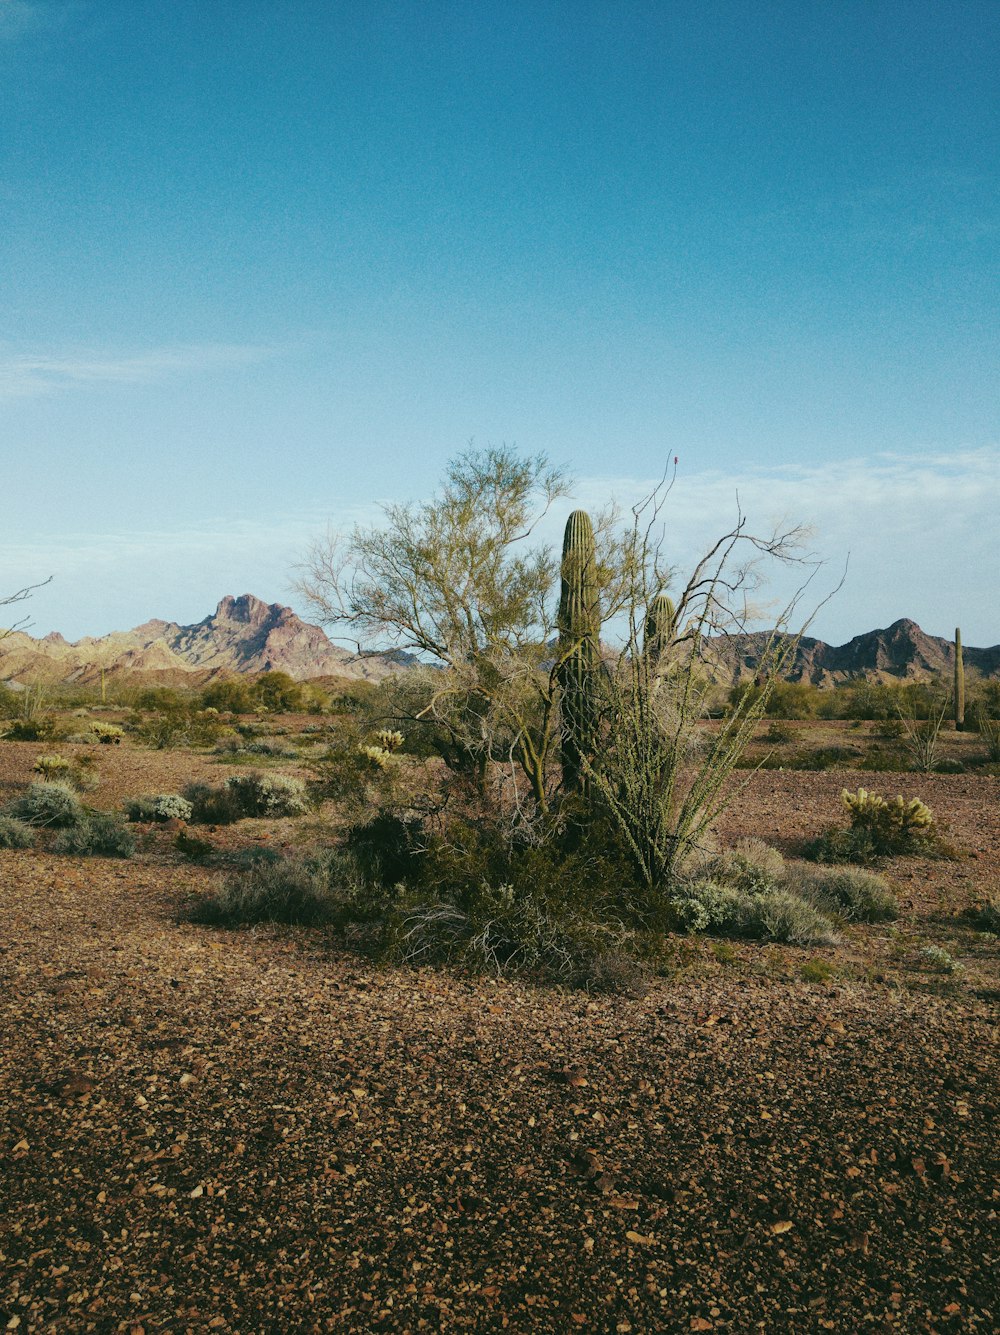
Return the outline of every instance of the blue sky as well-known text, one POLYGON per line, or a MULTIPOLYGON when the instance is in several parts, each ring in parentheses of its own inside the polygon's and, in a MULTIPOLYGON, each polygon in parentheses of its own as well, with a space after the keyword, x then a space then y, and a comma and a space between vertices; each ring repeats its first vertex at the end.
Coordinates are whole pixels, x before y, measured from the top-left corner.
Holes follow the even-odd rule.
POLYGON ((447 460, 472 440, 546 452, 580 476, 580 499, 634 495, 678 454, 670 553, 681 567, 732 516, 737 488, 754 523, 786 513, 815 525, 815 543, 837 569, 851 549, 848 583, 817 620, 816 632, 837 641, 905 615, 973 644, 1000 642, 996 509, 1000 476, 997 295, 1000 290, 1000 5, 909 0, 823 3, 547 0, 296 3, 0 0, 0 592, 52 573, 30 607, 37 632, 100 633, 157 616, 195 622, 228 591, 292 602, 289 568, 314 532, 375 514, 378 502, 428 495, 447 460))

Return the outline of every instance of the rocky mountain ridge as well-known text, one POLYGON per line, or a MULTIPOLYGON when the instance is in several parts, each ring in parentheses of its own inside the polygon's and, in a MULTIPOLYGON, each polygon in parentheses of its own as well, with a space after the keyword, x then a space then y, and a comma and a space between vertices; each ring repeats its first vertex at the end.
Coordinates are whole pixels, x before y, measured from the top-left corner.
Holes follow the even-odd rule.
POLYGON ((182 681, 194 673, 201 682, 222 675, 283 671, 299 681, 328 676, 375 679, 406 665, 406 655, 356 654, 334 645, 321 628, 304 621, 290 608, 246 595, 223 597, 214 612, 197 624, 185 626, 154 618, 131 630, 69 642, 56 631, 38 639, 20 630, 0 639, 0 680, 20 682, 39 680, 86 683, 106 674, 138 673, 164 681, 182 681))
MULTIPOLYGON (((201 682, 220 676, 282 670, 299 681, 329 676, 375 680, 414 661, 406 654, 357 654, 334 645, 322 629, 301 619, 292 609, 247 595, 223 597, 214 612, 198 623, 186 626, 154 618, 131 630, 69 642, 57 631, 37 639, 20 630, 0 639, 0 681, 90 682, 108 674, 136 673, 164 683, 201 682)), ((954 643, 925 633, 916 622, 904 617, 886 628, 869 631, 839 646, 803 636, 784 676, 827 688, 852 680, 894 682, 949 677, 954 667, 954 643)), ((768 635, 764 632, 713 639, 709 656, 717 663, 720 676, 733 683, 754 679, 768 635)), ((964 647, 965 669, 975 676, 1000 677, 1000 644, 989 648, 964 647)))
MULTIPOLYGON (((858 635, 843 645, 835 646, 811 637, 802 637, 783 676, 789 680, 829 688, 855 679, 886 683, 950 678, 954 669, 955 646, 953 641, 925 633, 915 621, 903 617, 887 627, 858 635)), ((767 632, 716 638, 713 642, 713 653, 722 674, 728 676, 734 684, 753 679, 768 639, 767 632)), ((962 645, 966 672, 986 678, 1000 676, 1000 645, 978 648, 962 645)))

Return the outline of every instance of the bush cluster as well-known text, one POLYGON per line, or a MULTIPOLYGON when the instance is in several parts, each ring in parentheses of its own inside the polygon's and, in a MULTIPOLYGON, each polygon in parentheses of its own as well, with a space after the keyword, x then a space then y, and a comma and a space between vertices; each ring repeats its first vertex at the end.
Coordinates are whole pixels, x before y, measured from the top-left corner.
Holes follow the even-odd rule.
POLYGON ((227 825, 247 817, 280 817, 301 815, 309 809, 310 803, 305 784, 299 779, 278 773, 253 772, 230 776, 221 787, 197 782, 184 787, 182 798, 190 807, 190 818, 193 823, 227 825))
POLYGON ((99 856, 125 858, 131 858, 137 849, 134 835, 120 815, 95 812, 89 814, 77 824, 62 831, 52 843, 52 852, 77 856, 99 856))
POLYGON ((165 822, 171 819, 178 819, 186 822, 192 819, 193 804, 178 793, 147 795, 128 801, 125 806, 125 815, 129 821, 142 823, 165 822))

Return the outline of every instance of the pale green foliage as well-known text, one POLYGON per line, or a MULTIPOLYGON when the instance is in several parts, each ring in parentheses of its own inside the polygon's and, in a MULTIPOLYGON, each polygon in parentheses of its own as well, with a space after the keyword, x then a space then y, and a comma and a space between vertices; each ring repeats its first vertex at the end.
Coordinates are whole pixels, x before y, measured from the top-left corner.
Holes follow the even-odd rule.
POLYGON ((845 788, 840 796, 848 813, 852 827, 868 829, 890 838, 904 838, 929 832, 934 824, 933 812, 919 799, 914 798, 907 801, 900 794, 890 801, 863 788, 859 788, 854 794, 845 788))
POLYGON ((70 786, 57 782, 31 783, 22 795, 8 803, 3 809, 3 814, 37 827, 63 828, 75 825, 84 819, 85 814, 76 793, 70 786))
POLYGON ((131 800, 126 804, 125 813, 128 820, 135 822, 164 822, 174 818, 187 822, 192 818, 192 803, 177 793, 147 795, 131 800))
POLYGON ((0 815, 0 849, 21 849, 33 847, 35 840, 35 831, 28 824, 23 821, 7 815, 0 815))

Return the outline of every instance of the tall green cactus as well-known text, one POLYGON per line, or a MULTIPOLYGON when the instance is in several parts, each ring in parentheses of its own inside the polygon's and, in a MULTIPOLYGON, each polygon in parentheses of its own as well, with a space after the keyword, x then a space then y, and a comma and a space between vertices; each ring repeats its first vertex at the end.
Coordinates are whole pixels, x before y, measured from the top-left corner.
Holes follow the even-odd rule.
POLYGON ((676 628, 676 612, 672 600, 665 594, 661 593, 654 598, 647 609, 644 631, 643 653, 650 668, 654 669, 673 640, 676 628))
POLYGON ((581 791, 584 787, 583 759, 593 754, 597 740, 598 710, 597 692, 600 661, 599 635, 600 617, 594 531, 590 516, 579 509, 570 515, 565 528, 561 570, 561 593, 558 620, 560 661, 557 674, 561 695, 562 723, 561 758, 564 788, 568 791, 581 791))
POLYGON ((964 730, 965 716, 965 692, 964 663, 960 628, 956 628, 955 635, 954 692, 954 720, 956 732, 964 730))

